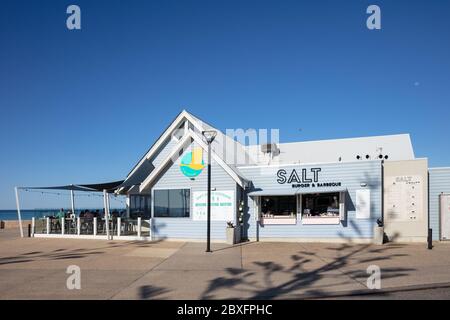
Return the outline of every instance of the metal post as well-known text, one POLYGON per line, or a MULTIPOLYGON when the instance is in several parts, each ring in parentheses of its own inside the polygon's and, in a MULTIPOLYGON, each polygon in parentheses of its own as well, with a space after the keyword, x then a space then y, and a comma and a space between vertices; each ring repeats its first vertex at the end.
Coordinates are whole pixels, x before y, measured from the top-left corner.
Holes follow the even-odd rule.
POLYGON ((61 234, 64 235, 65 233, 65 218, 61 218, 61 234))
POLYGON ((74 190, 71 190, 71 202, 72 214, 76 215, 75 214, 75 210, 74 197, 74 190))
POLYGON ((110 230, 110 224, 109 226, 110 218, 110 212, 111 214, 110 207, 110 195, 111 194, 107 193, 107 211, 107 216, 108 220, 107 227, 108 235, 108 239, 112 239, 113 237, 113 233, 112 235, 113 230, 110 230))
POLYGON ((127 195, 126 200, 126 206, 127 218, 130 218, 130 195, 127 195))
POLYGON ((77 217, 77 235, 80 235, 81 231, 81 218, 79 217, 77 217))
POLYGON ((104 217, 105 219, 105 223, 107 238, 109 241, 109 205, 108 200, 109 197, 106 189, 103 190, 104 198, 104 203, 105 213, 104 217))
POLYGON ((35 229, 35 217, 32 217, 32 225, 31 236, 34 237, 35 229))
POLYGON ((94 217, 93 220, 93 235, 96 236, 97 234, 97 217, 94 217))
POLYGON ((206 252, 211 252, 210 244, 211 228, 211 176, 211 143, 208 143, 208 168, 207 177, 208 181, 207 182, 207 245, 206 252))
POLYGON ((427 247, 430 251, 433 247, 432 240, 432 229, 430 228, 428 228, 427 243, 427 247))
POLYGON ((18 217, 19 223, 20 234, 22 238, 24 237, 23 230, 21 214, 20 207, 20 202, 19 198, 18 187, 15 187, 16 204, 17 208, 18 217))
POLYGON ((47 234, 50 234, 50 218, 48 217, 46 217, 46 230, 47 234))
POLYGON ((119 216, 117 219, 117 236, 120 237, 121 235, 121 219, 119 216))
POLYGON ((138 237, 141 237, 141 228, 142 224, 141 221, 142 223, 141 217, 138 217, 138 223, 137 221, 138 225, 138 237))
POLYGON ((433 246, 432 241, 432 231, 430 223, 430 203, 429 199, 430 189, 430 182, 429 173, 428 171, 427 180, 428 178, 427 183, 428 188, 427 191, 427 200, 428 204, 427 211, 427 222, 428 226, 427 231, 427 248, 428 250, 432 250, 433 246))
POLYGON ((151 241, 153 240, 153 220, 151 217, 149 220, 149 228, 150 228, 149 232, 149 236, 151 241))

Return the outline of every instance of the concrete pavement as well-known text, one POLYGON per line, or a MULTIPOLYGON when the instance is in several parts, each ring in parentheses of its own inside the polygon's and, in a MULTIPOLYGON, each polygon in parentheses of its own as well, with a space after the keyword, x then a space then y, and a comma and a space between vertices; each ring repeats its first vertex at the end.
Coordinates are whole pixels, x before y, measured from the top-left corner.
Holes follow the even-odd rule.
POLYGON ((387 290, 407 286, 420 286, 424 293, 430 287, 441 285, 440 292, 446 292, 445 284, 450 284, 450 244, 437 243, 433 250, 427 250, 425 244, 389 244, 381 246, 353 244, 299 243, 278 243, 252 242, 230 247, 224 244, 212 244, 214 253, 204 253, 204 243, 162 241, 158 242, 116 241, 29 238, 21 239, 7 230, 1 230, 0 235, 0 299, 267 299, 292 299, 340 296, 367 292, 367 266, 376 265, 381 268, 381 288, 387 290), (78 265, 81 269, 81 290, 68 290, 66 286, 68 265, 78 265))

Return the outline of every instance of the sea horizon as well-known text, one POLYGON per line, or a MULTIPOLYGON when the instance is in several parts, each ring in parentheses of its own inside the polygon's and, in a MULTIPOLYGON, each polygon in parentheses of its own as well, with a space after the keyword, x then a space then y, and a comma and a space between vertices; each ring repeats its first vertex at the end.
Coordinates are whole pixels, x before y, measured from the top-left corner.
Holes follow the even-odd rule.
MULTIPOLYGON (((34 217, 35 218, 41 218, 47 215, 53 215, 57 213, 61 208, 39 208, 35 209, 21 209, 21 216, 22 220, 30 220, 34 217)), ((0 220, 7 221, 18 220, 17 209, 0 209, 0 220)), ((83 209, 76 209, 75 212, 77 214, 83 210, 103 210, 103 208, 85 208, 83 209)), ((125 208, 111 208, 111 210, 125 210, 125 208)), ((69 208, 64 208, 65 211, 72 210, 69 208)))

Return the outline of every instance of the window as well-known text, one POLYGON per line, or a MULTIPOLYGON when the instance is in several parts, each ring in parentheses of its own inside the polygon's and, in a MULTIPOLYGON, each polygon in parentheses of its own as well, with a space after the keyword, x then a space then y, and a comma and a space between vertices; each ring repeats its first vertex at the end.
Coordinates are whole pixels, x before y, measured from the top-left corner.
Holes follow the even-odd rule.
POLYGON ((264 196, 261 200, 261 210, 262 216, 268 218, 278 216, 291 216, 295 215, 296 211, 296 196, 264 196))
POLYGON ((306 194, 302 196, 302 211, 303 217, 339 217, 339 211, 340 193, 320 193, 318 194, 306 194))
POLYGON ((148 195, 130 195, 130 218, 135 219, 138 217, 144 218, 145 219, 149 219, 151 215, 150 210, 150 196, 148 195))
POLYGON ((190 189, 169 189, 167 190, 154 190, 154 217, 190 217, 190 189))

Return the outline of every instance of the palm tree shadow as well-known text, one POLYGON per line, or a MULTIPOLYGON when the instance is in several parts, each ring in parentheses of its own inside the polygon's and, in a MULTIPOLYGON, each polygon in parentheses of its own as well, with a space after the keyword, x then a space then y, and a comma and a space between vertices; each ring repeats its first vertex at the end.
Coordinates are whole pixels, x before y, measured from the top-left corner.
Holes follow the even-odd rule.
MULTIPOLYGON (((253 266, 259 270, 251 270, 239 269, 227 270, 227 275, 212 279, 201 296, 202 299, 212 299, 223 296, 224 292, 229 293, 236 293, 232 295, 242 297, 244 293, 249 299, 267 299, 282 298, 303 297, 308 295, 317 297, 324 296, 331 291, 335 291, 337 286, 357 283, 361 288, 361 277, 367 278, 366 268, 361 266, 361 270, 352 270, 351 266, 367 263, 374 264, 378 261, 384 261, 397 258, 404 255, 389 253, 389 247, 376 248, 378 253, 382 252, 383 256, 379 259, 366 257, 373 246, 369 244, 365 245, 351 245, 344 243, 337 247, 322 248, 325 250, 334 250, 336 254, 335 258, 324 258, 314 252, 301 250, 290 257, 290 262, 282 265, 272 261, 254 261, 253 266), (314 268, 306 268, 306 266, 314 257, 323 262, 314 268), (340 273, 337 278, 333 279, 336 272, 340 273), (342 271, 348 266, 350 271, 342 271)), ((396 267, 383 269, 383 279, 407 276, 409 272, 415 269, 396 267)))
POLYGON ((170 291, 169 289, 149 285, 145 285, 140 287, 139 288, 139 298, 142 299, 152 299, 150 298, 158 299, 158 297, 170 291))

